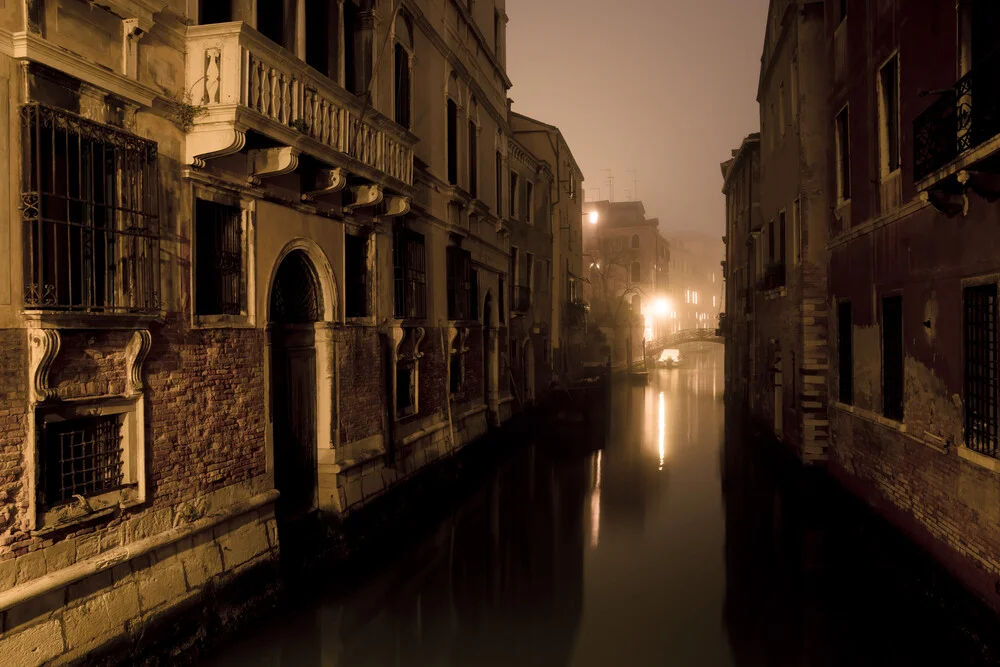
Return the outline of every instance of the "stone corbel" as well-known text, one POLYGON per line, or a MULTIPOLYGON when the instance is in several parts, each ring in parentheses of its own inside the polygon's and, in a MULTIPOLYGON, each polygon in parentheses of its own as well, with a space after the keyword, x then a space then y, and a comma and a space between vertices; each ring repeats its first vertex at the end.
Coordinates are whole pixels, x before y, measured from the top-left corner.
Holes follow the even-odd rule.
POLYGON ((407 214, 410 210, 411 202, 409 197, 390 195, 384 199, 386 203, 384 217, 398 217, 407 214))
POLYGON ((152 20, 143 18, 127 18, 122 20, 122 30, 123 34, 122 43, 122 59, 123 75, 136 80, 138 76, 138 42, 153 26, 152 20))
POLYGON ((134 332, 125 350, 126 358, 126 394, 132 396, 142 393, 144 388, 142 380, 142 372, 143 364, 151 348, 151 333, 147 330, 139 330, 134 332))
POLYGON ((967 195, 963 187, 962 192, 950 192, 942 190, 932 190, 922 191, 919 196, 920 201, 924 202, 928 202, 936 209, 949 217, 954 217, 960 214, 967 215, 969 203, 967 195))
POLYGON ((417 360, 423 357, 425 354, 419 351, 420 346, 424 339, 427 331, 422 327, 418 327, 413 330, 413 334, 415 338, 413 346, 413 359, 417 360))
POLYGON ((29 402, 38 403, 57 397, 57 392, 49 386, 49 372, 52 364, 59 352, 61 345, 61 337, 57 329, 49 329, 33 328, 28 330, 29 350, 29 402))
POLYGON ((391 331, 392 341, 392 348, 391 350, 394 363, 398 362, 400 358, 399 352, 402 343, 405 338, 406 332, 402 327, 393 327, 391 331))
POLYGON ((248 153, 249 171, 248 182, 252 185, 259 185, 263 179, 293 173, 298 166, 299 150, 289 147, 272 148, 251 150, 248 153))
POLYGON ((185 163, 199 169, 204 168, 208 160, 240 152, 246 144, 246 133, 244 128, 230 124, 220 124, 216 126, 202 126, 187 135, 185 163))
POLYGON ((987 201, 993 203, 1000 199, 1000 175, 993 174, 975 171, 961 171, 957 176, 957 180, 963 185, 967 184, 973 192, 987 201))
POLYGON ((334 194, 343 190, 347 183, 347 172, 341 168, 333 168, 329 169, 322 169, 317 174, 314 189, 306 192, 302 194, 302 201, 311 201, 316 198, 334 194))
POLYGON ((470 351, 466 344, 468 338, 469 330, 466 328, 464 328, 459 331, 459 343, 457 347, 458 352, 463 355, 470 351))
POLYGON ((377 184, 369 184, 350 188, 353 195, 353 202, 344 206, 344 211, 349 213, 357 209, 379 204, 383 199, 383 191, 381 186, 377 184))

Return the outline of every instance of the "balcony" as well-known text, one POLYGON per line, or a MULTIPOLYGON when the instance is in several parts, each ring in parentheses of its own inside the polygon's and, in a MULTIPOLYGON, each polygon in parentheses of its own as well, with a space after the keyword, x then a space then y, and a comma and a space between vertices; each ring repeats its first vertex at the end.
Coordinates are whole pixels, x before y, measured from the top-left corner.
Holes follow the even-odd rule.
POLYGON ((769 291, 781 288, 785 286, 786 278, 786 272, 784 263, 775 263, 767 266, 764 271, 763 279, 761 285, 761 289, 765 291, 769 291))
POLYGON ((512 289, 513 294, 512 295, 513 309, 515 312, 524 313, 530 309, 531 305, 531 293, 529 288, 525 286, 517 286, 512 289))
POLYGON ((996 159, 1000 145, 1000 56, 1000 51, 984 59, 965 75, 948 91, 943 94, 913 120, 914 148, 914 180, 918 190, 926 190, 972 166, 985 171, 996 171, 1000 164, 996 159))
POLYGON ((417 138, 370 107, 363 112, 363 102, 243 22, 190 26, 187 31, 186 75, 192 98, 187 102, 198 110, 192 120, 188 138, 187 163, 201 166, 208 159, 238 152, 246 145, 248 131, 252 131, 281 146, 306 153, 327 164, 401 192, 413 184, 413 149, 417 138))

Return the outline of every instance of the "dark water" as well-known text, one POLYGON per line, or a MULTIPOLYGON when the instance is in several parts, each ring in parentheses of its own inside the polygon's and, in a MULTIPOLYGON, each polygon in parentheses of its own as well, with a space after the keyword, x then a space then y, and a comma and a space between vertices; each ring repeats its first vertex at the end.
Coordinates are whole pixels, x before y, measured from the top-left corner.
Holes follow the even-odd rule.
POLYGON ((722 350, 692 355, 689 367, 655 372, 648 387, 624 387, 615 395, 613 434, 601 451, 581 451, 577 443, 545 441, 521 448, 423 541, 405 547, 389 565, 353 580, 350 572, 331 572, 331 577, 351 582, 346 593, 317 593, 234 641, 210 662, 216 665, 430 666, 695 665, 785 666, 802 665, 993 665, 996 618, 982 609, 912 547, 818 475, 805 473, 752 437, 723 407, 722 350))

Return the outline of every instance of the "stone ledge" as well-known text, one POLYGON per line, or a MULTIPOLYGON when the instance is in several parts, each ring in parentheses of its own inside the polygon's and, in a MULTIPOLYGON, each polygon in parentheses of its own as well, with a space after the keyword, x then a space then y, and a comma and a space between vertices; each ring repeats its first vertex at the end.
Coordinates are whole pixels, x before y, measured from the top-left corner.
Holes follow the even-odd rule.
POLYGON ((956 447, 958 457, 972 464, 986 469, 995 473, 1000 473, 1000 460, 994 458, 980 453, 964 445, 960 445, 956 447))

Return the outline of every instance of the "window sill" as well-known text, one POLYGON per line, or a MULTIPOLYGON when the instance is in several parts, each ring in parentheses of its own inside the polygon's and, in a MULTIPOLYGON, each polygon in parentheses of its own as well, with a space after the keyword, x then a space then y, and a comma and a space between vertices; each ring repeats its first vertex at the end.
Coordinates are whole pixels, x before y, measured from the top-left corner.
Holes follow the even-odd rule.
POLYGON ((194 315, 192 328, 197 329, 247 328, 254 328, 254 324, 247 315, 194 315))
POLYGON ((994 458, 980 453, 964 445, 961 445, 956 448, 960 458, 972 464, 986 469, 996 473, 1000 473, 1000 460, 994 458))
POLYGON ((907 433, 907 427, 905 423, 887 418, 877 413, 852 405, 845 404, 835 401, 830 404, 839 410, 856 416, 867 421, 880 425, 900 433, 907 433))
POLYGON ((79 502, 62 504, 41 514, 39 527, 30 533, 34 536, 43 536, 78 527, 83 524, 104 520, 116 515, 122 510, 140 505, 144 502, 139 497, 138 484, 132 484, 117 490, 87 498, 85 507, 81 507, 79 502))
POLYGON ((355 316, 351 317, 345 317, 344 322, 345 326, 373 326, 377 325, 377 319, 373 316, 355 316))
POLYGON ((54 329, 144 329, 153 323, 163 323, 165 319, 165 311, 157 314, 114 314, 53 311, 25 311, 24 313, 24 319, 28 325, 35 328, 54 329))

